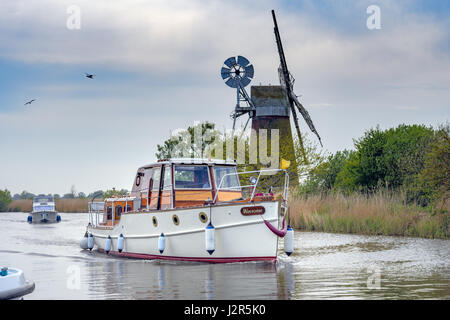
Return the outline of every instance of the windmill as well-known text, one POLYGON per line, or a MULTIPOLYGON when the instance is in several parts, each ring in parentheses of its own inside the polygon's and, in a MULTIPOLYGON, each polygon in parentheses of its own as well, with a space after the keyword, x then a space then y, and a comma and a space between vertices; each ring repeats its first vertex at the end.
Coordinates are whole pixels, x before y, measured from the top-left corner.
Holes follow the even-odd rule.
POLYGON ((297 107, 298 111, 302 116, 308 125, 311 131, 316 134, 318 138, 321 145, 322 146, 321 138, 316 130, 307 110, 305 109, 303 105, 299 102, 298 97, 293 91, 293 87, 295 80, 288 70, 280 35, 274 10, 272 10, 272 14, 274 25, 274 31, 279 55, 280 59, 280 65, 278 71, 279 75, 280 83, 284 90, 285 90, 296 129, 297 135, 298 137, 302 155, 306 164, 308 163, 298 122, 298 117, 296 112, 295 107, 297 107))
POLYGON ((221 74, 222 78, 229 87, 236 89, 236 95, 237 101, 235 109, 231 116, 233 120, 233 132, 232 137, 234 134, 236 119, 241 116, 248 113, 249 117, 246 123, 243 131, 244 131, 249 121, 254 115, 255 107, 245 88, 251 81, 254 76, 254 68, 252 64, 250 64, 249 60, 244 57, 239 55, 238 57, 230 57, 224 61, 224 65, 221 70, 221 74), (246 106, 242 107, 240 102, 246 102, 246 106))
POLYGON ((280 81, 280 85, 268 85, 251 86, 251 98, 246 92, 245 87, 249 85, 254 75, 254 68, 244 56, 232 57, 226 59, 221 70, 221 74, 222 78, 228 86, 236 89, 236 97, 237 101, 234 111, 230 114, 233 121, 233 137, 235 128, 236 119, 243 115, 248 114, 248 118, 243 131, 244 132, 250 119, 252 119, 252 129, 258 134, 263 130, 271 131, 273 128, 279 131, 279 144, 280 148, 279 153, 280 159, 290 161, 291 165, 289 169, 293 183, 298 183, 297 159, 295 155, 294 140, 294 135, 291 129, 290 119, 292 115, 299 141, 301 155, 304 164, 308 164, 308 162, 299 126, 297 112, 299 112, 308 125, 312 132, 316 134, 322 146, 321 139, 307 111, 300 102, 298 98, 293 91, 293 87, 295 80, 288 70, 282 44, 274 11, 272 9, 272 13, 274 24, 274 30, 280 61, 280 66, 278 70, 280 81), (241 106, 242 101, 246 103, 246 106, 241 106))

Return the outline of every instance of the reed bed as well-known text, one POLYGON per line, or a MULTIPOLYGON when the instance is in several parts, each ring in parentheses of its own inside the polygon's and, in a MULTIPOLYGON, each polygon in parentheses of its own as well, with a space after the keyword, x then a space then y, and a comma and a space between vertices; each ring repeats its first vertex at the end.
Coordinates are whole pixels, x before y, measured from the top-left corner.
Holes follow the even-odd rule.
POLYGON ((80 198, 82 199, 59 199, 55 200, 55 204, 57 212, 72 212, 70 213, 79 212, 88 212, 88 203, 91 199, 86 199, 80 198))
POLYGON ((310 231, 318 231, 338 233, 349 233, 369 235, 385 235, 448 239, 450 226, 448 210, 443 210, 439 212, 429 212, 425 209, 414 205, 403 205, 401 197, 385 192, 380 192, 370 196, 358 194, 347 196, 340 193, 332 193, 324 195, 300 196, 295 196, 290 199, 289 222, 294 228, 310 231))
POLYGON ((8 211, 27 212, 31 212, 32 208, 32 200, 13 200, 8 206, 8 211))
MULTIPOLYGON (((55 200, 56 211, 61 212, 68 212, 72 213, 83 212, 88 212, 88 203, 91 199, 85 199, 79 198, 81 199, 76 199, 59 199, 55 200)), ((32 208, 32 200, 14 200, 8 207, 9 211, 31 212, 32 208)))

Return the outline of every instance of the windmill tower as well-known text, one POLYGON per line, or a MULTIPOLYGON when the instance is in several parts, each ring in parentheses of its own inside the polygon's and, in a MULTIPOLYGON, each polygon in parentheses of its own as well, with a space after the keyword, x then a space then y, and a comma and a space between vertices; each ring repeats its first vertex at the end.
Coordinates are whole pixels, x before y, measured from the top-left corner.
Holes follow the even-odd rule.
POLYGON ((299 126, 297 111, 301 114, 311 131, 316 134, 322 146, 321 139, 307 111, 299 101, 293 90, 295 80, 288 70, 280 35, 274 11, 272 9, 272 14, 274 25, 274 30, 280 61, 280 65, 278 69, 280 84, 279 86, 251 86, 251 96, 250 98, 244 88, 248 85, 254 76, 254 69, 247 59, 241 56, 228 58, 224 63, 224 66, 221 71, 221 75, 227 85, 237 89, 237 103, 234 112, 232 113, 233 123, 233 135, 237 118, 245 114, 249 116, 245 125, 244 132, 250 119, 252 119, 252 127, 256 132, 258 137, 261 129, 266 129, 269 135, 268 139, 271 140, 270 129, 278 129, 279 135, 279 155, 280 159, 288 160, 291 164, 288 170, 291 178, 291 185, 298 185, 298 180, 297 159, 301 159, 301 164, 308 164, 308 160, 304 149, 302 137, 299 126), (296 157, 294 145, 294 136, 291 129, 290 121, 290 117, 292 117, 299 143, 300 150, 300 154, 296 157), (240 103, 244 100, 248 105, 241 108, 240 103))

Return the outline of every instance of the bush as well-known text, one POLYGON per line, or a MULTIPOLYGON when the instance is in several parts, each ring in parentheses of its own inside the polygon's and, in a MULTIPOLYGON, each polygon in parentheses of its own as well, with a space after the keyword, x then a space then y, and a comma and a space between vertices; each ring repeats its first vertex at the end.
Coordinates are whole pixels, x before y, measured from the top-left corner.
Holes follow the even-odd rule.
POLYGON ((8 206, 12 201, 11 193, 6 189, 4 191, 0 190, 0 212, 4 212, 7 211, 8 207, 8 206))

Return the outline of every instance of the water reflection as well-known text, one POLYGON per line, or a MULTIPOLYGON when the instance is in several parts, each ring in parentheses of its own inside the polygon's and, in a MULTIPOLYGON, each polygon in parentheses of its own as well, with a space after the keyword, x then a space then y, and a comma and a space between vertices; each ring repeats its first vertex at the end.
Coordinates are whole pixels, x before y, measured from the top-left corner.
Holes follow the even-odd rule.
POLYGON ((104 297, 109 298, 127 297, 133 299, 271 299, 279 294, 276 264, 270 263, 247 263, 219 265, 196 263, 183 263, 133 260, 108 257, 107 261, 96 265, 89 261, 86 267, 90 270, 87 282, 89 287, 87 291, 94 298, 104 297))

